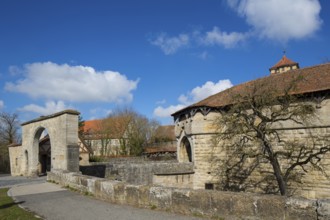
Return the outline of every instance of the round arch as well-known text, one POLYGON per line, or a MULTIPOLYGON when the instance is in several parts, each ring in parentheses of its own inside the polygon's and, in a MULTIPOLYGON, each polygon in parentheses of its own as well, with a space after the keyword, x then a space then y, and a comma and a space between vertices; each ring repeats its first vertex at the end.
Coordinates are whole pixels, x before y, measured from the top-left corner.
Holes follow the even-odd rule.
POLYGON ((52 140, 47 128, 43 127, 40 127, 36 129, 36 130, 33 141, 33 147, 36 151, 37 149, 38 159, 38 168, 37 166, 38 171, 38 175, 44 175, 49 171, 51 170, 51 140, 52 140))
POLYGON ((35 176, 46 172, 53 169, 59 169, 74 172, 79 172, 79 157, 78 134, 78 118, 79 112, 72 110, 66 110, 47 116, 43 116, 39 118, 26 122, 22 124, 22 148, 28 152, 28 157, 25 158, 28 162, 26 166, 27 176, 35 176), (49 135, 48 140, 43 138, 40 140, 45 129, 49 135), (40 144, 43 140, 45 145, 41 150, 40 144))

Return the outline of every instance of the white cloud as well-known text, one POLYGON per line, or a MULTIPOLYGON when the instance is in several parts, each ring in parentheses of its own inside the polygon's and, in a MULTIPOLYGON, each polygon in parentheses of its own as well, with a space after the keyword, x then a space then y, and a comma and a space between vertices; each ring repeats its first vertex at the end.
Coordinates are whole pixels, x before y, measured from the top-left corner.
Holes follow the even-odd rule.
POLYGON ((108 71, 97 71, 93 68, 88 66, 71 66, 67 64, 60 65, 52 62, 47 62, 43 63, 34 63, 25 65, 24 68, 25 78, 21 79, 14 83, 6 83, 5 88, 8 91, 23 93, 34 98, 42 98, 54 100, 59 100, 77 102, 89 102, 93 101, 98 102, 114 102, 119 103, 132 101, 133 97, 132 91, 136 89, 139 80, 129 80, 126 76, 119 73, 107 70, 108 71))
POLYGON ((165 108, 161 106, 158 106, 156 109, 155 107, 154 113, 153 111, 154 116, 163 118, 170 117, 172 113, 173 113, 187 106, 185 105, 180 104, 176 105, 172 105, 168 107, 165 108))
POLYGON ((0 108, 1 110, 4 106, 4 103, 1 99, 0 101, 0 108))
MULTIPOLYGON (((220 46, 228 49, 238 46, 244 42, 249 38, 254 37, 278 41, 282 43, 295 39, 301 39, 312 36, 320 29, 323 21, 320 17, 321 7, 319 0, 274 0, 227 0, 227 4, 246 20, 247 24, 250 26, 248 31, 239 31, 229 32, 222 30, 218 27, 214 27, 212 30, 204 32, 196 31, 186 34, 181 34, 176 37, 168 37, 166 33, 162 33, 154 40, 149 42, 152 44, 160 47, 166 55, 174 54, 179 50, 191 44, 193 46, 220 46)), ((202 54, 201 58, 206 57, 202 54)))
POLYGON ((225 48, 232 48, 245 41, 248 36, 248 34, 243 33, 233 32, 229 33, 221 31, 218 27, 214 27, 212 31, 206 32, 205 36, 203 36, 201 40, 203 44, 210 45, 215 45, 222 46, 225 48))
POLYGON ((189 105, 195 102, 197 102, 209 96, 229 88, 233 86, 230 80, 226 79, 224 80, 220 80, 216 83, 209 81, 204 84, 205 85, 195 87, 194 89, 187 93, 187 95, 180 95, 179 100, 180 102, 184 104, 189 105))
MULTIPOLYGON (((236 46, 245 41, 248 36, 248 33, 231 32, 229 33, 221 31, 218 27, 214 27, 212 30, 204 33, 197 31, 187 34, 181 34, 177 37, 168 37, 166 33, 161 34, 154 40, 149 42, 153 45, 158 46, 166 55, 170 55, 176 53, 180 49, 187 47, 190 43, 194 43, 195 45, 202 46, 215 46, 213 45, 221 46, 227 49, 232 48, 236 46)), ((205 59, 209 55, 205 51, 198 57, 205 59)))
POLYGON ((226 79, 224 80, 220 80, 216 83, 209 81, 204 84, 205 85, 199 86, 198 86, 193 89, 185 95, 181 94, 178 99, 179 103, 178 105, 172 105, 168 107, 165 107, 159 106, 153 111, 154 116, 163 118, 168 117, 175 112, 185 107, 201 100, 208 97, 209 96, 217 93, 229 88, 233 86, 230 80, 226 79))
POLYGON ((189 43, 190 39, 189 35, 185 34, 180 34, 179 36, 175 37, 168 37, 167 34, 163 33, 156 38, 156 39, 151 41, 151 44, 157 46, 159 46, 163 52, 167 55, 173 54, 177 52, 180 49, 187 46, 189 43))
POLYGON ((291 39, 299 39, 307 37, 315 33, 320 27, 322 23, 320 16, 321 7, 318 0, 266 0, 227 0, 228 5, 239 13, 243 17, 245 18, 248 24, 252 26, 254 30, 259 36, 278 41, 285 42, 291 39))
POLYGON ((41 106, 33 104, 27 105, 19 109, 20 111, 37 113, 41 115, 48 115, 65 110, 65 109, 69 109, 71 108, 70 106, 66 106, 64 102, 62 101, 55 102, 53 101, 49 101, 45 103, 45 106, 41 106))

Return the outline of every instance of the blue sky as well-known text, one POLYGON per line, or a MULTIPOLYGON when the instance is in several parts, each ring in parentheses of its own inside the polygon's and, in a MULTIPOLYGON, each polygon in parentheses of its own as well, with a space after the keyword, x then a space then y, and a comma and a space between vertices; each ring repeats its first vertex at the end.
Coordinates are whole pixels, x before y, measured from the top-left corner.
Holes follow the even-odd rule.
POLYGON ((68 0, 1 0, 0 5, 0 111, 17 112, 22 122, 69 108, 79 110, 85 120, 104 117, 116 108, 128 106, 149 118, 157 119, 163 124, 173 123, 170 114, 186 106, 231 86, 269 75, 268 69, 282 57, 284 49, 287 56, 304 67, 320 64, 330 60, 330 2, 326 0, 210 0, 68 0))

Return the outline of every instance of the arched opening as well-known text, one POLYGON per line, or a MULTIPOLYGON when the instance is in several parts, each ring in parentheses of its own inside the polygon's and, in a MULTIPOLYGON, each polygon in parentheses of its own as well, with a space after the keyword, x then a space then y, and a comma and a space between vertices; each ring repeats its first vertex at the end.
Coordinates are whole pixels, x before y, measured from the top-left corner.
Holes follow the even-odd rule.
POLYGON ((182 138, 179 151, 180 151, 179 154, 179 161, 182 162, 192 162, 192 152, 190 143, 187 137, 183 137, 185 138, 182 138))
POLYGON ((46 175, 48 170, 49 172, 51 169, 51 142, 50 137, 46 129, 42 127, 37 130, 37 131, 34 138, 34 145, 38 150, 38 165, 37 169, 38 171, 38 175, 46 175))

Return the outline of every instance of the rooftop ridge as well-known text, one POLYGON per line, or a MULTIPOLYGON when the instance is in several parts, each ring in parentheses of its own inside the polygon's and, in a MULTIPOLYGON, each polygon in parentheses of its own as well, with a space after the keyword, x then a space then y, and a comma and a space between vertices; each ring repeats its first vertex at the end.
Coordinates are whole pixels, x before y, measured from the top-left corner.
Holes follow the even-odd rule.
MULTIPOLYGON (((330 90, 330 62, 327 63, 325 63, 298 69, 289 70, 281 73, 268 75, 236 85, 230 88, 210 96, 200 101, 186 107, 172 114, 172 116, 192 108, 199 107, 221 107, 229 105, 234 103, 230 95, 231 92, 240 94, 241 93, 248 90, 248 87, 261 83, 274 83, 279 86, 283 86, 291 80, 292 80, 300 74, 305 77, 308 83, 304 82, 299 83, 298 88, 290 94, 300 94, 330 90)), ((277 88, 280 90, 282 88, 277 88)))

